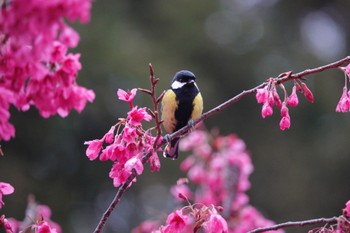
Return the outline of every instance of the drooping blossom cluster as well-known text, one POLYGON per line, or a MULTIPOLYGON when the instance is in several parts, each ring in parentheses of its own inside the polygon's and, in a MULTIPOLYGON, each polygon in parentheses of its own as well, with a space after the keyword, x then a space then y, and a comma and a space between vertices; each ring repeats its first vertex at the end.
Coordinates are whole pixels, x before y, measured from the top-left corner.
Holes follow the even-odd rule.
POLYGON ((55 222, 51 220, 51 209, 46 205, 39 204, 35 202, 34 197, 30 196, 28 199, 28 203, 27 208, 25 214, 25 219, 21 221, 17 220, 13 218, 6 218, 4 214, 0 218, 0 228, 4 227, 6 233, 34 232, 41 233, 61 233, 62 231, 60 226, 55 222))
POLYGON ((345 76, 345 83, 343 89, 342 95, 336 107, 336 112, 349 112, 350 110, 350 92, 348 89, 348 84, 350 81, 350 64, 345 67, 341 67, 340 69, 344 72, 345 76))
MULTIPOLYGON (((117 124, 111 127, 109 131, 100 139, 97 139, 85 142, 88 147, 86 151, 86 154, 90 160, 94 160, 99 157, 100 161, 112 161, 113 165, 109 175, 113 180, 113 183, 116 187, 124 183, 128 177, 132 174, 133 170, 139 175, 144 171, 143 158, 147 153, 152 153, 149 159, 151 170, 155 171, 160 169, 160 163, 158 155, 154 148, 156 137, 152 136, 150 130, 144 130, 142 127, 142 121, 149 121, 153 118, 147 111, 145 107, 141 108, 134 106, 132 102, 138 89, 133 89, 130 91, 126 91, 119 89, 118 92, 118 99, 128 102, 131 109, 127 114, 127 118, 121 118, 117 124)), ((162 141, 160 137, 158 143, 162 141)))
MULTIPOLYGON (((273 107, 275 106, 280 110, 281 118, 279 126, 281 130, 289 129, 291 124, 291 120, 290 118, 288 106, 294 107, 298 105, 299 101, 296 93, 297 91, 304 94, 305 98, 312 103, 314 102, 314 98, 312 93, 305 83, 295 79, 291 94, 288 96, 287 92, 283 84, 279 83, 278 85, 276 79, 270 78, 266 86, 257 90, 256 94, 256 98, 257 102, 263 104, 261 114, 263 118, 273 115, 273 107), (277 90, 277 87, 279 87, 283 90, 284 96, 283 102, 281 99, 277 90)), ((288 72, 283 75, 290 75, 290 72, 288 72)))
POLYGON ((169 214, 165 225, 161 225, 160 221, 146 221, 137 228, 134 229, 134 233, 155 232, 179 232, 183 233, 192 232, 197 232, 198 229, 203 229, 203 232, 216 232, 245 233, 258 227, 269 226, 274 223, 267 219, 255 208, 249 204, 249 199, 246 193, 250 186, 249 177, 253 169, 250 157, 246 149, 245 143, 235 135, 221 136, 215 136, 203 131, 198 130, 193 132, 181 141, 180 145, 180 149, 184 151, 191 151, 191 153, 181 164, 180 169, 187 173, 187 178, 179 179, 176 185, 171 188, 171 192, 176 200, 185 201, 185 207, 180 208, 169 214), (189 202, 195 203, 192 206, 189 202))
POLYGON ((0 140, 10 140, 15 134, 14 126, 9 121, 10 115, 9 111, 10 105, 14 105, 18 110, 27 111, 32 105, 37 108, 41 116, 46 118, 58 114, 62 117, 66 117, 72 108, 81 113, 87 101, 92 102, 95 96, 94 92, 78 85, 76 81, 78 71, 81 69, 80 54, 67 53, 68 49, 76 47, 79 41, 79 34, 66 24, 64 17, 71 22, 79 19, 83 24, 89 21, 90 14, 91 0, 72 0, 68 1, 62 0, 49 1, 43 0, 34 0, 23 2, 23 0, 0 1, 0 94, 0 140))

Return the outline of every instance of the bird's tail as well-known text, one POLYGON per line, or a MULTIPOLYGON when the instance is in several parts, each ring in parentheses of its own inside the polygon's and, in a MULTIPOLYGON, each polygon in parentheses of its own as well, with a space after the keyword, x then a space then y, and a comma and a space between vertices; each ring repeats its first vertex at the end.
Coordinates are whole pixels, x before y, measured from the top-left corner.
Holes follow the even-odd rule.
POLYGON ((176 138, 172 140, 166 147, 163 153, 163 156, 169 158, 173 159, 174 160, 178 158, 178 153, 179 139, 181 138, 176 138))

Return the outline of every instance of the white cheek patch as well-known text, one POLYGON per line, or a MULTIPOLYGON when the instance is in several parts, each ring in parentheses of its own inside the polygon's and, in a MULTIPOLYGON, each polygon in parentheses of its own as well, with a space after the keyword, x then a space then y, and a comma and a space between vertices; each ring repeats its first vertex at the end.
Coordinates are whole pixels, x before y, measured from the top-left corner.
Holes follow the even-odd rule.
POLYGON ((177 81, 174 81, 171 86, 172 89, 178 89, 184 86, 186 83, 177 81))

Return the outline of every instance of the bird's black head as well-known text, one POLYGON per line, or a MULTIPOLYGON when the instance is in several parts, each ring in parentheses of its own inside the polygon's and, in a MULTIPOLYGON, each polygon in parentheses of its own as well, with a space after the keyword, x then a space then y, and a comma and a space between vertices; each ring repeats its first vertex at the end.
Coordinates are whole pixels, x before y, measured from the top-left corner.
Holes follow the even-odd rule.
POLYGON ((191 83, 195 85, 195 79, 196 79, 195 75, 191 72, 186 70, 182 70, 182 71, 177 72, 174 77, 172 81, 171 88, 173 89, 177 89, 181 88, 185 85, 187 84, 191 84, 191 83))

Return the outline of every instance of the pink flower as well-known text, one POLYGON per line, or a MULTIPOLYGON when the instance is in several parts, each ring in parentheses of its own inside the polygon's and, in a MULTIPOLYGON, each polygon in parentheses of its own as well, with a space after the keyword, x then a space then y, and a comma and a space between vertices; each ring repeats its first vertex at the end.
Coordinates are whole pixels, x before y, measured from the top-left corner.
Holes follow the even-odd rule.
POLYGON ((281 118, 280 125, 280 129, 284 131, 285 129, 289 129, 290 127, 290 117, 288 109, 286 105, 288 105, 284 102, 282 105, 281 112, 282 120, 281 118))
POLYGON ((282 105, 281 110, 281 115, 282 117, 289 116, 289 111, 287 107, 285 101, 282 105))
POLYGON ((265 103, 267 101, 268 93, 267 89, 265 88, 259 88, 261 89, 257 89, 256 95, 256 99, 258 103, 265 103))
POLYGON ((158 156, 157 153, 154 152, 154 154, 153 152, 149 160, 150 162, 150 167, 152 172, 156 171, 160 171, 161 164, 158 156))
POLYGON ((280 122, 280 128, 283 132, 285 129, 289 129, 290 127, 291 122, 290 124, 290 118, 289 116, 285 116, 284 118, 283 116, 280 122))
POLYGON ((182 178, 177 181, 177 184, 171 187, 170 191, 174 198, 178 201, 182 201, 185 200, 178 195, 181 195, 189 199, 193 198, 192 197, 192 194, 189 188, 189 187, 185 184, 189 182, 188 181, 187 179, 182 178))
POLYGON ((273 114, 273 110, 269 103, 267 102, 266 102, 263 104, 262 111, 261 113, 263 118, 270 116, 273 114))
POLYGON ((184 229, 188 222, 188 217, 181 212, 180 210, 176 210, 176 211, 168 215, 166 222, 168 225, 163 229, 164 231, 164 233, 180 233, 182 229, 184 229))
POLYGON ((134 98, 136 95, 137 89, 135 88, 133 89, 132 90, 127 92, 121 89, 118 89, 117 94, 119 99, 124 101, 128 102, 131 108, 133 107, 132 102, 134 98))
POLYGON ((5 204, 4 203, 2 200, 2 196, 4 195, 8 195, 13 193, 14 191, 14 187, 8 183, 2 182, 0 182, 0 209, 3 207, 1 206, 5 204))
POLYGON ((115 162, 109 175, 113 179, 113 183, 115 187, 117 187, 124 183, 126 180, 131 174, 134 168, 138 176, 139 175, 143 172, 144 167, 140 159, 136 156, 135 156, 130 159, 124 164, 117 162, 115 162))
POLYGON ((126 125, 123 131, 123 135, 122 136, 124 141, 128 143, 135 142, 135 141, 138 137, 137 131, 136 128, 127 126, 126 125))
POLYGON ((298 105, 298 98, 296 92, 296 86, 293 86, 291 95, 288 97, 287 104, 290 106, 294 107, 298 105))
POLYGON ((86 152, 87 157, 91 160, 95 160, 98 156, 102 148, 103 142, 103 140, 97 139, 93 140, 84 142, 84 145, 88 145, 86 152))
POLYGON ((220 215, 216 213, 212 214, 211 214, 208 220, 204 224, 204 228, 206 233, 227 233, 228 231, 228 226, 226 220, 220 215))
POLYGON ((114 139, 114 135, 115 127, 117 126, 113 125, 115 126, 112 126, 108 132, 107 132, 103 138, 104 138, 105 142, 110 144, 111 143, 112 143, 114 139))
POLYGON ((152 119, 151 115, 148 114, 145 107, 143 108, 139 108, 135 107, 130 111, 128 113, 128 123, 133 126, 137 126, 142 124, 140 123, 142 120, 149 121, 152 119))
POLYGON ((347 200, 346 206, 343 210, 343 215, 348 218, 350 218, 350 199, 348 202, 347 200))
POLYGON ((273 92, 274 100, 277 107, 280 108, 282 107, 282 102, 280 98, 276 89, 276 87, 273 92))
POLYGON ((139 175, 142 174, 144 167, 141 160, 136 156, 134 156, 134 157, 128 160, 125 164, 125 170, 130 171, 133 169, 135 169, 137 174, 139 175))
POLYGON ((41 224, 37 226, 37 233, 57 233, 56 229, 50 227, 48 223, 46 222, 45 222, 41 223, 41 224))
POLYGON ((336 112, 348 112, 350 109, 350 99, 348 95, 347 89, 345 86, 343 89, 343 92, 341 97, 336 107, 336 112))
POLYGON ((59 37, 59 40, 64 44, 71 48, 75 48, 76 47, 78 43, 80 38, 78 33, 76 31, 69 27, 64 27, 59 37))
POLYGON ((275 98, 274 93, 275 89, 274 91, 269 91, 268 96, 268 98, 266 102, 272 107, 273 105, 274 107, 275 102, 275 98))
POLYGON ((314 101, 314 97, 312 93, 305 83, 302 82, 301 84, 303 89, 305 98, 310 102, 313 103, 314 101))

